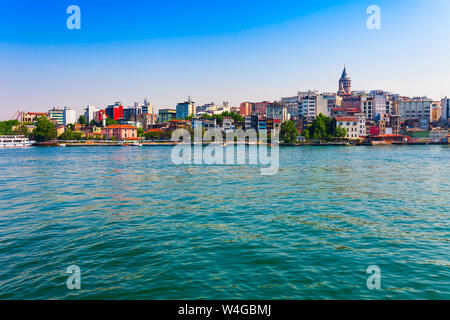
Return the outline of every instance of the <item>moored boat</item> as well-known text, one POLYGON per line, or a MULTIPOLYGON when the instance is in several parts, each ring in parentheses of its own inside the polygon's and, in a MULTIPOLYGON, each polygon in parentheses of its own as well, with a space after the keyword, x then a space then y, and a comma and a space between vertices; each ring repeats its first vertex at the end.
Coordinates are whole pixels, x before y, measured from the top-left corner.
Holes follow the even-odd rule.
POLYGON ((10 147, 10 148, 27 147, 32 146, 35 142, 30 140, 26 137, 22 135, 12 135, 10 136, 0 136, 0 147, 10 147))

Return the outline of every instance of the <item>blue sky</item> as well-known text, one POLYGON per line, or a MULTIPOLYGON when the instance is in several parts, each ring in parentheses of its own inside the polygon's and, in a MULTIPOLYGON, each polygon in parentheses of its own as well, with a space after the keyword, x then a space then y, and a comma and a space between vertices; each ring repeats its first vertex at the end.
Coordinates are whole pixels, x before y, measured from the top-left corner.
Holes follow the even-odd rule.
POLYGON ((173 107, 189 95, 198 103, 229 101, 234 106, 245 100, 273 100, 285 96, 295 95, 298 90, 317 89, 321 91, 335 91, 343 65, 347 65, 355 89, 385 89, 405 95, 427 95, 434 99, 440 99, 441 95, 450 95, 450 18, 450 2, 445 0, 428 1, 356 1, 352 0, 320 1, 234 1, 100 1, 70 0, 48 1, 0 0, 0 119, 10 119, 17 110, 44 111, 52 107, 71 106, 80 110, 88 104, 104 106, 115 101, 121 101, 128 106, 147 97, 159 108, 173 107), (81 30, 68 30, 66 26, 66 7, 76 3, 81 9, 81 30), (382 30, 368 30, 366 8, 374 3, 381 8, 382 30))

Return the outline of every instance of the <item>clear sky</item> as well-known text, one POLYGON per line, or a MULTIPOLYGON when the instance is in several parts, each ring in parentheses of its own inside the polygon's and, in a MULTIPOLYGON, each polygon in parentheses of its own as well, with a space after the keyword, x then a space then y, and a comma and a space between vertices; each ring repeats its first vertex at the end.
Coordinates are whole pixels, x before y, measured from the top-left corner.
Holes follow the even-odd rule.
POLYGON ((336 91, 338 79, 345 63, 352 80, 354 89, 383 89, 410 96, 427 96, 437 100, 443 95, 450 95, 450 0, 427 1, 379 0, 294 1, 280 0, 151 1, 55 0, 0 0, 0 119, 10 119, 17 110, 45 111, 52 107, 70 106, 79 110, 89 104, 103 106, 118 100, 129 106, 148 97, 157 108, 173 108, 190 95, 198 104, 227 101, 233 106, 245 101, 273 100, 285 96, 295 95, 298 90, 336 91), (81 8, 81 30, 68 30, 66 26, 67 6, 75 4, 81 8), (381 8, 381 30, 370 30, 366 27, 367 7, 374 4, 381 8))

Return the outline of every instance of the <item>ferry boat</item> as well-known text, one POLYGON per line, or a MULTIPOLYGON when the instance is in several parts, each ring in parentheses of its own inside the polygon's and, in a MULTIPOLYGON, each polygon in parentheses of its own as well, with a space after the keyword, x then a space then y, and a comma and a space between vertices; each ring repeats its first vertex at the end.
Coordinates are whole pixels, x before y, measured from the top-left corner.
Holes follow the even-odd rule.
POLYGON ((32 146, 35 142, 30 140, 24 136, 20 135, 17 135, 13 136, 0 136, 0 147, 14 147, 12 148, 19 147, 27 147, 32 146))

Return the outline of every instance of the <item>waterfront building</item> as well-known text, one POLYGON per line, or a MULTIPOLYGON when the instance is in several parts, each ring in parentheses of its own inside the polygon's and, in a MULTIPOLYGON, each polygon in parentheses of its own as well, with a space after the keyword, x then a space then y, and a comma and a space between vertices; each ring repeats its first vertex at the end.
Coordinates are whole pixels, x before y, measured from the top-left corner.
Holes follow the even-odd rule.
POLYGON ((76 110, 66 107, 64 108, 63 119, 63 125, 66 126, 70 124, 74 124, 77 122, 76 111, 76 110))
POLYGON ((123 119, 127 121, 136 121, 137 117, 141 114, 143 113, 143 108, 137 101, 133 107, 124 108, 123 111, 123 119))
POLYGON ((446 124, 450 123, 450 98, 449 98, 446 97, 441 100, 441 119, 444 124, 446 124))
POLYGON ((107 118, 112 119, 117 121, 124 118, 123 110, 123 106, 121 102, 116 102, 112 105, 109 105, 105 110, 107 118))
POLYGON ((287 109, 288 117, 289 118, 293 119, 294 118, 298 118, 299 116, 299 107, 300 107, 298 98, 299 99, 298 94, 297 96, 287 97, 283 97, 278 103, 282 105, 285 105, 287 109))
POLYGON ((102 135, 107 139, 112 139, 114 138, 118 140, 137 140, 137 128, 133 126, 129 125, 111 125, 104 128, 102 128, 102 135))
POLYGON ((260 116, 264 117, 266 116, 267 108, 267 106, 271 103, 268 101, 262 101, 264 102, 259 102, 253 103, 253 106, 252 113, 254 113, 260 116))
POLYGON ((219 115, 223 113, 224 112, 230 112, 230 107, 228 106, 228 102, 223 102, 223 104, 221 105, 217 105, 216 106, 214 102, 200 106, 198 106, 194 109, 196 110, 196 115, 199 116, 204 114, 215 115, 219 115))
POLYGON ((48 113, 36 112, 20 112, 19 118, 19 122, 22 123, 34 123, 39 117, 43 116, 48 118, 48 113))
POLYGON ((333 120, 333 125, 334 129, 338 128, 339 126, 347 130, 347 138, 350 139, 355 139, 359 138, 359 124, 360 124, 359 120, 354 117, 350 117, 348 116, 346 117, 335 117, 333 120))
POLYGON ((342 97, 339 96, 334 93, 323 93, 317 96, 317 107, 315 113, 317 118, 317 116, 321 113, 326 116, 330 116, 331 114, 331 110, 340 107, 342 102, 342 97))
POLYGON ((289 115, 287 111, 287 107, 284 105, 276 103, 272 103, 267 105, 266 112, 266 118, 269 119, 277 119, 284 123, 285 122, 289 120, 289 115))
POLYGON ((98 110, 93 112, 93 119, 91 120, 95 120, 98 123, 102 123, 105 119, 106 121, 106 111, 104 110, 98 110))
POLYGON ((358 121, 358 137, 361 137, 366 136, 366 121, 365 114, 363 113, 358 113, 354 115, 355 119, 359 120, 358 121))
POLYGON ((230 117, 224 117, 222 125, 222 130, 225 132, 227 132, 235 130, 234 120, 230 117))
POLYGON ((192 121, 192 125, 193 129, 200 128, 202 128, 206 130, 212 130, 217 128, 216 119, 207 120, 201 119, 203 120, 196 119, 192 121))
POLYGON ((48 112, 50 120, 54 122, 55 124, 60 125, 64 125, 64 109, 53 108, 48 112))
POLYGON ((448 129, 436 128, 429 132, 429 137, 431 141, 435 142, 439 142, 446 138, 446 137, 449 133, 448 129))
POLYGON ((148 113, 141 113, 135 117, 135 121, 141 124, 142 128, 144 128, 144 130, 148 130, 156 121, 156 119, 155 115, 148 113))
POLYGON ((244 128, 245 126, 245 130, 252 129, 257 130, 258 128, 258 121, 259 117, 257 114, 253 114, 248 116, 247 115, 244 119, 245 121, 244 128))
POLYGON ((265 117, 259 117, 258 120, 257 130, 259 131, 262 130, 267 130, 267 121, 265 117))
POLYGON ((100 110, 101 109, 95 106, 88 105, 85 109, 84 115, 88 124, 92 121, 92 120, 97 121, 94 115, 94 114, 100 110))
POLYGON ((341 107, 336 107, 338 108, 332 108, 331 111, 331 117, 346 116, 347 114, 346 109, 341 107))
POLYGON ((431 110, 432 108, 431 115, 431 122, 436 123, 441 120, 442 113, 441 102, 442 101, 433 101, 431 105, 431 110))
POLYGON ((318 92, 316 91, 307 91, 303 92, 298 92, 299 109, 298 116, 311 119, 315 118, 316 114, 317 104, 317 100, 318 92))
POLYGON ((240 104, 240 112, 239 112, 243 117, 251 115, 253 106, 254 105, 250 102, 244 102, 240 104))
POLYGON ((431 105, 433 101, 425 97, 416 97, 412 98, 404 97, 399 100, 399 110, 400 116, 402 121, 409 120, 419 120, 423 118, 431 119, 431 105))
POLYGON ((420 120, 420 129, 426 131, 428 131, 430 126, 430 118, 426 117, 422 117, 420 120))
POLYGON ((392 129, 392 134, 397 135, 401 134, 400 133, 401 123, 400 116, 398 115, 390 115, 390 126, 392 129))
POLYGON ((176 119, 177 117, 177 113, 175 109, 160 109, 158 113, 158 122, 169 122, 176 119))
POLYGON ((274 130, 280 131, 281 129, 281 125, 282 123, 280 119, 267 119, 266 122, 267 130, 270 132, 274 130))
POLYGON ((346 109, 349 114, 362 112, 361 111, 361 105, 362 101, 365 96, 364 94, 357 95, 353 95, 349 94, 351 95, 344 95, 342 98, 341 107, 346 109))
POLYGON ((391 113, 390 112, 390 101, 386 95, 381 92, 375 94, 373 98, 374 110, 374 115, 375 117, 380 116, 391 113))
POLYGON ((152 114, 153 116, 154 112, 153 103, 148 100, 150 99, 145 98, 144 101, 143 105, 141 106, 143 115, 144 114, 152 114))
POLYGON ((344 69, 340 79, 339 80, 339 84, 338 95, 342 96, 346 95, 351 94, 351 79, 348 75, 347 70, 346 72, 346 68, 344 65, 344 69))
POLYGON ((196 113, 195 102, 191 101, 191 100, 190 96, 187 101, 180 103, 177 104, 176 109, 176 118, 180 120, 183 120, 188 117, 192 115, 196 116, 196 113))
POLYGON ((374 102, 374 98, 370 96, 365 96, 361 98, 361 110, 365 115, 366 119, 374 119, 375 113, 374 102))

